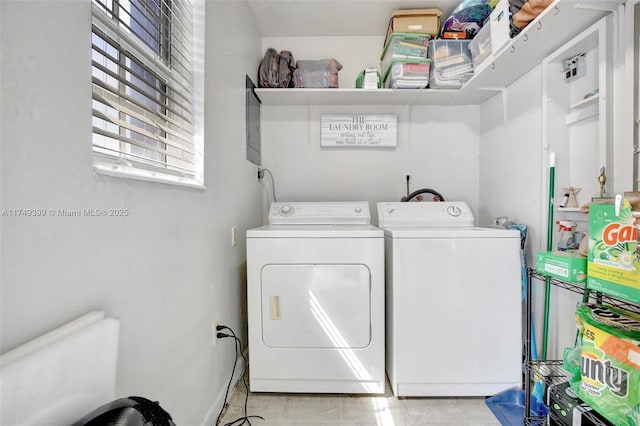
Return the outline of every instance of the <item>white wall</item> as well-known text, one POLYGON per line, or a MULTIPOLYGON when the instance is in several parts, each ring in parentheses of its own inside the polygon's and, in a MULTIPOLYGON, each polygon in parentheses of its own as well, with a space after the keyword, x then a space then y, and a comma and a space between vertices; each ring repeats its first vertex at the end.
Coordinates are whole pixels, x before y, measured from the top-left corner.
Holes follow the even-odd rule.
POLYGON ((268 106, 262 108, 263 165, 274 174, 278 201, 309 201, 358 200, 369 201, 374 223, 376 223, 375 204, 380 201, 398 201, 406 193, 405 170, 412 170, 411 190, 427 187, 437 190, 448 200, 465 200, 477 213, 478 199, 478 106, 428 106, 414 107, 330 106, 298 107, 268 106), (321 148, 319 122, 321 113, 377 113, 397 113, 398 128, 396 149, 348 148, 321 148))
MULTIPOLYGON (((370 202, 373 224, 377 223, 376 203, 380 201, 399 201, 406 192, 405 170, 411 170, 411 191, 426 187, 437 190, 448 200, 463 200, 468 202, 476 214, 478 210, 478 106, 356 106, 262 106, 263 166, 274 173, 278 201, 364 200, 370 202), (321 148, 319 120, 322 113, 389 113, 398 115, 397 145, 396 149, 354 148, 321 148)), ((352 64, 367 64, 378 68, 385 37, 369 36, 353 37, 266 37, 262 39, 263 53, 269 46, 279 50, 290 50, 296 60, 335 58, 344 66, 338 75, 340 88, 353 88, 359 69, 352 64)))
MULTIPOLYGON (((527 266, 535 267, 535 255, 538 250, 546 250, 546 208, 549 201, 544 198, 548 184, 548 174, 543 170, 547 153, 542 146, 542 69, 539 65, 508 87, 506 92, 507 106, 506 122, 503 117, 502 98, 498 94, 480 106, 480 220, 488 221, 499 216, 507 216, 512 220, 527 225, 527 266)), ((579 296, 562 289, 552 286, 550 292, 548 339, 547 359, 562 359, 564 348, 573 345, 576 327, 573 314, 579 296)), ((534 296, 534 317, 538 351, 541 351, 545 287, 543 282, 534 280, 533 288, 534 296)))
POLYGON ((2 59, 1 164, 2 208, 82 209, 87 208, 128 208, 128 217, 1 217, 1 352, 7 351, 90 310, 101 309, 121 320, 117 396, 140 395, 157 401, 183 426, 210 423, 220 407, 235 355, 231 339, 214 345, 211 324, 215 319, 229 325, 246 340, 244 231, 261 223, 261 188, 255 177, 255 168, 245 160, 244 73, 252 74, 261 55, 259 40, 245 2, 229 1, 208 2, 206 15, 205 136, 205 190, 100 176, 93 171, 91 158, 90 1, 40 1, 4 0, 0 2, 2 59), (240 244, 231 248, 231 225, 240 228, 240 244))
POLYGON ((528 226, 528 252, 534 252, 539 246, 541 236, 545 236, 545 230, 541 229, 540 206, 545 201, 541 199, 541 170, 542 166, 541 139, 541 68, 537 67, 509 86, 505 94, 507 111, 505 120, 501 95, 495 95, 480 106, 480 191, 480 219, 485 222, 490 222, 496 217, 507 216, 511 219, 528 226))

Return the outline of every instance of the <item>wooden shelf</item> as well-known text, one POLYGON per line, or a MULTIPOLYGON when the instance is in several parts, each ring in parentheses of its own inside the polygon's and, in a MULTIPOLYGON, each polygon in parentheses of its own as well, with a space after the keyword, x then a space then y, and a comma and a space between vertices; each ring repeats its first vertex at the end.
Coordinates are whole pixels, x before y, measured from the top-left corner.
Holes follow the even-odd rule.
MULTIPOLYGON (((574 7, 577 2, 570 0, 555 0, 551 5, 503 48, 486 59, 477 67, 475 75, 459 90, 443 89, 366 89, 340 88, 336 89, 255 89, 264 105, 453 105, 480 104, 519 78, 538 64, 546 57, 581 31, 607 14, 607 11, 574 7)), ((265 8, 286 8, 294 0, 275 0, 267 2, 253 1, 254 6, 258 6, 266 18, 273 13, 265 13, 265 8)), ((307 16, 315 16, 313 8, 326 7, 325 2, 310 2, 305 9, 307 16)), ((375 7, 393 7, 393 2, 381 0, 375 7)), ((332 17, 341 16, 338 10, 332 10, 332 17)), ((330 3, 339 8, 339 3, 330 3)), ((339 33, 335 28, 330 32, 339 33)), ((357 35, 350 32, 346 35, 357 35)))

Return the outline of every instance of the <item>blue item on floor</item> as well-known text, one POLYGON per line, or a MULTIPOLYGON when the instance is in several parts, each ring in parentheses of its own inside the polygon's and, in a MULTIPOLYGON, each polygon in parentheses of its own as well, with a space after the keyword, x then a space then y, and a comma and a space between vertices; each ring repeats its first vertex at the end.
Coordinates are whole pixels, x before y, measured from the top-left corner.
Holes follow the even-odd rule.
MULTIPOLYGON (((502 426, 522 426, 524 422, 524 413, 525 399, 524 390, 517 388, 511 388, 486 399, 485 403, 499 421, 502 426)), ((548 410, 546 406, 538 401, 535 397, 530 396, 531 400, 530 404, 530 416, 535 417, 544 417, 548 415, 548 410)))

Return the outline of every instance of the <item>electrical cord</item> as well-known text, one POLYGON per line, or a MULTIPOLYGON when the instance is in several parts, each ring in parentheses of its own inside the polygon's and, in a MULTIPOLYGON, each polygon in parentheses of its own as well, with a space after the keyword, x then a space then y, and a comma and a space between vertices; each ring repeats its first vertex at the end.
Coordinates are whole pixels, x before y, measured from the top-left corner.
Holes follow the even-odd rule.
POLYGON ((409 197, 410 191, 410 179, 411 177, 408 173, 406 176, 406 190, 407 198, 409 197))
MULTIPOLYGON (((227 386, 223 403, 220 411, 217 417, 215 424, 216 426, 220 424, 221 417, 224 411, 228 406, 227 401, 231 384, 234 376, 237 363, 237 345, 236 347, 235 359, 229 382, 227 386)), ((231 337, 231 336, 225 333, 221 333, 220 331, 225 329, 229 327, 219 325, 216 328, 217 332, 216 338, 231 337)))
POLYGON ((234 331, 229 327, 222 325, 216 326, 217 338, 225 338, 229 337, 234 339, 235 355, 235 359, 231 375, 231 377, 226 390, 225 397, 221 410, 217 418, 215 425, 219 425, 223 413, 225 409, 228 406, 227 401, 229 391, 235 372, 238 360, 238 352, 244 361, 244 367, 241 377, 246 391, 245 395, 244 410, 244 416, 224 425, 225 426, 230 426, 247 424, 252 426, 250 419, 253 418, 264 420, 263 417, 256 415, 249 416, 247 413, 247 409, 249 392, 249 387, 246 381, 246 370, 248 363, 246 358, 242 350, 242 341, 236 336, 234 331), (227 330, 230 334, 222 332, 223 330, 227 330))
POLYGON ((259 176, 261 176, 260 174, 262 171, 262 175, 263 177, 263 172, 267 172, 270 176, 272 185, 272 193, 273 191, 274 202, 277 202, 276 190, 275 185, 275 180, 273 175, 270 171, 269 169, 263 168, 261 169, 259 169, 259 176))
POLYGON ((245 389, 244 416, 224 425, 225 426, 244 425, 245 423, 252 426, 250 419, 252 418, 256 418, 264 420, 264 417, 257 415, 253 415, 249 416, 247 407, 248 403, 249 391, 249 387, 246 381, 246 367, 248 364, 246 359, 242 350, 242 344, 239 338, 238 339, 234 334, 234 338, 236 342, 236 346, 239 347, 239 352, 241 356, 245 363, 245 367, 242 374, 242 378, 245 389))

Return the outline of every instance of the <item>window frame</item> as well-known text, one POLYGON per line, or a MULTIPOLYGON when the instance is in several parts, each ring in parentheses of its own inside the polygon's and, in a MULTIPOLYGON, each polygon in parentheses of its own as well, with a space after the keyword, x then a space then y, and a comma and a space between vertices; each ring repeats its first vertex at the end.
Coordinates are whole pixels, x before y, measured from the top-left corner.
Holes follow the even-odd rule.
MULTIPOLYGON (((91 28, 92 46, 92 125, 91 147, 94 170, 99 174, 181 185, 204 189, 203 152, 204 56, 202 46, 204 30, 203 24, 204 0, 142 0, 136 5, 145 7, 132 25, 125 25, 121 16, 116 14, 122 3, 129 3, 128 13, 133 21, 131 12, 137 3, 128 0, 91 0, 92 22, 91 28), (182 31, 176 36, 168 25, 174 25, 166 12, 170 7, 179 8, 190 7, 193 15, 192 29, 187 38, 182 31), (98 72, 105 73, 97 77, 94 57, 100 44, 117 53, 117 61, 111 56, 104 60, 115 63, 117 78, 98 68, 98 72), (131 26, 138 25, 154 12, 148 5, 159 7, 156 19, 145 32, 151 36, 144 40, 131 31, 131 26), (177 66, 186 67, 187 78, 174 76, 183 70, 176 71, 172 62, 174 53, 190 57, 177 66), (117 87, 99 87, 108 77, 117 82, 117 87), (96 112, 96 105, 116 112, 117 116, 96 112), (113 129, 117 128, 117 133, 101 132, 98 123, 113 129), (100 142, 101 138, 108 138, 112 146, 118 145, 110 154, 108 145, 100 142), (153 97, 147 92, 134 90, 144 86, 152 89, 153 97), (146 115, 144 103, 157 110, 146 115), (190 92, 185 95, 178 90, 186 87, 190 92), (149 41, 158 43, 158 50, 152 47, 149 41), (180 43, 188 43, 190 47, 181 49, 180 43), (153 146, 145 147, 146 141, 153 141, 153 146), (171 136, 175 142, 167 144, 171 136), (109 100, 100 96, 109 94, 109 100), (145 116, 135 116, 141 111, 145 116), (145 132, 149 125, 151 131, 145 132)), ((177 9, 181 14, 185 9, 177 9)))

